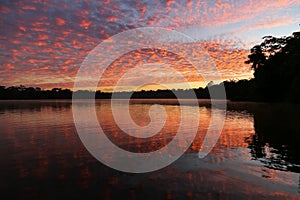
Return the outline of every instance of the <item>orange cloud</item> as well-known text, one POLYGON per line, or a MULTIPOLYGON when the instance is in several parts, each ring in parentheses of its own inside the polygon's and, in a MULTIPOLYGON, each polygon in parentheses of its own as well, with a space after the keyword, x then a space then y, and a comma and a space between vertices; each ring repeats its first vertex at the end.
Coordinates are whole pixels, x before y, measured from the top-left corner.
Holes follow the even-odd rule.
POLYGON ((291 24, 295 22, 293 19, 287 17, 284 17, 276 19, 266 18, 255 23, 250 27, 253 29, 267 28, 279 26, 285 26, 291 24))
POLYGON ((48 40, 49 38, 49 36, 45 34, 40 35, 38 36, 38 40, 48 40))
POLYGON ((55 20, 58 26, 59 24, 61 26, 66 24, 66 21, 64 19, 56 17, 55 20))
POLYGON ((170 6, 171 4, 175 3, 175 0, 167 0, 166 3, 167 6, 170 6))
POLYGON ((24 26, 19 26, 19 29, 24 32, 28 29, 24 26))
POLYGON ((106 18, 108 22, 113 22, 118 20, 120 19, 114 16, 111 16, 106 18))
POLYGON ((36 7, 29 5, 24 5, 22 8, 22 9, 27 10, 36 10, 36 7))
POLYGON ((88 29, 92 22, 88 20, 84 19, 82 21, 81 19, 80 27, 85 28, 83 29, 88 29))

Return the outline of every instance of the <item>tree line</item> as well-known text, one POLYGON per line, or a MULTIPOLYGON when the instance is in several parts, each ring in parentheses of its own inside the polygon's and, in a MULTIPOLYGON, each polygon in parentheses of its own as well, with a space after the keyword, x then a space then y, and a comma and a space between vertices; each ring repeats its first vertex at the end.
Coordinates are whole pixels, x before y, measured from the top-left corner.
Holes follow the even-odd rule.
MULTIPOLYGON (((210 98, 209 91, 219 91, 221 87, 225 87, 226 95, 228 100, 245 101, 283 102, 300 102, 300 32, 294 32, 291 36, 278 38, 271 36, 265 36, 262 43, 251 48, 251 50, 245 63, 250 64, 254 72, 254 78, 249 80, 225 81, 219 84, 209 84, 204 88, 198 88, 193 90, 198 98, 210 98)), ((71 99, 73 93, 70 89, 54 88, 50 90, 43 90, 38 87, 26 87, 21 85, 8 87, 0 86, 0 99, 71 99)), ((134 92, 131 98, 176 98, 173 90, 167 90, 145 91, 144 90, 134 92)), ((77 97, 87 98, 94 97, 98 99, 110 99, 113 93, 99 91, 93 92, 85 90, 75 91, 77 97)), ((128 97, 128 92, 118 92, 114 94, 116 98, 128 97)), ((186 90, 176 90, 176 93, 182 96, 192 91, 186 90)))
MULTIPOLYGON (((50 90, 43 90, 38 87, 26 87, 22 85, 20 86, 12 86, 10 87, 0 86, 0 99, 4 100, 17 99, 71 99, 73 94, 73 93, 70 89, 54 88, 50 90)), ((245 88, 249 88, 253 81, 245 80, 240 80, 236 82, 234 81, 226 81, 219 84, 208 86, 202 88, 192 89, 195 93, 197 98, 202 99, 206 99, 210 98, 209 91, 222 89, 221 87, 225 86, 227 95, 227 99, 236 100, 251 100, 250 97, 251 97, 245 88)), ((174 90, 143 90, 134 92, 114 92, 114 98, 126 98, 132 93, 131 98, 141 99, 142 98, 156 98, 161 99, 176 98, 176 94, 180 96, 180 98, 189 98, 190 90, 178 89, 174 90)), ((95 92, 90 91, 86 90, 75 91, 77 98, 83 98, 109 99, 112 97, 112 93, 108 92, 103 92, 99 90, 95 92)), ((220 96, 219 98, 225 98, 220 96)))

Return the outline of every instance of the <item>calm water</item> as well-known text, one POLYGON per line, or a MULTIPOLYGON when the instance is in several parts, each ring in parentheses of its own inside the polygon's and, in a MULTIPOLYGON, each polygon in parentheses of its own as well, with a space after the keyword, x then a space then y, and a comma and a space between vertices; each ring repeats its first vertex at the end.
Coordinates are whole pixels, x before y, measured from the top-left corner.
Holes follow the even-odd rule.
MULTIPOLYGON (((243 199, 300 199, 300 107, 293 105, 276 105, 253 103, 228 103, 224 128, 217 143, 208 156, 203 159, 199 159, 198 153, 209 125, 211 116, 211 110, 208 101, 200 101, 200 106, 184 106, 192 119, 196 110, 200 111, 199 127, 197 135, 192 144, 185 154, 172 164, 158 171, 141 174, 135 174, 120 172, 103 165, 93 157, 89 153, 83 145, 76 131, 73 119, 71 100, 62 101, 0 101, 0 182, 1 194, 20 199, 94 198, 103 199, 243 199)), ((141 126, 145 126, 151 121, 148 114, 151 104, 162 104, 166 112, 167 120, 163 128, 160 132, 149 139, 134 138, 123 133, 114 121, 109 100, 101 100, 96 102, 96 109, 99 123, 109 139, 122 148, 134 152, 148 152, 157 150, 165 146, 174 138, 180 123, 180 108, 173 100, 135 100, 130 106, 130 113, 135 123, 141 126)), ((91 106, 83 101, 79 106, 84 110, 91 106)), ((114 157, 114 152, 110 149, 106 149, 107 157, 114 157)), ((122 101, 118 106, 121 111, 123 107, 122 101)), ((154 115, 159 118, 162 113, 158 112, 154 115)), ((189 129, 187 125, 185 134, 189 135, 189 129)))

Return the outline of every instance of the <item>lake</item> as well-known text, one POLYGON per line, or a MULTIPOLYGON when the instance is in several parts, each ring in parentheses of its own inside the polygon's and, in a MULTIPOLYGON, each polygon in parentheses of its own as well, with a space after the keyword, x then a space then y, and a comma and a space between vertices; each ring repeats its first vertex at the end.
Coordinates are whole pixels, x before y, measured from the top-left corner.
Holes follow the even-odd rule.
MULTIPOLYGON (((244 102, 228 102, 224 126, 217 142, 206 157, 200 159, 199 154, 210 123, 212 112, 209 100, 199 100, 199 106, 193 106, 188 103, 180 107, 175 100, 152 100, 132 100, 129 106, 129 112, 133 121, 139 126, 144 127, 151 123, 149 109, 157 120, 153 125, 153 130, 159 126, 162 117, 161 110, 150 108, 154 105, 162 105, 167 120, 157 134, 146 138, 138 138, 124 133, 115 121, 109 100, 96 100, 95 109, 98 121, 107 138, 122 149, 132 152, 141 153, 153 152, 169 144, 175 136, 180 125, 182 109, 189 114, 187 120, 200 121, 191 125, 185 123, 181 128, 188 139, 193 126, 197 126, 197 133, 191 144, 183 155, 170 165, 156 171, 145 173, 126 173, 111 168, 103 164, 91 155, 81 141, 76 129, 73 117, 71 100, 56 100, 0 101, 0 182, 1 194, 14 199, 56 199, 60 198, 73 199, 93 198, 104 199, 257 199, 300 199, 300 105, 254 103, 244 102), (200 112, 200 119, 195 118, 195 111, 200 112)), ((122 121, 122 126, 139 135, 138 130, 128 124, 123 111, 125 104, 121 100, 116 104, 119 117, 122 121)), ((94 106, 82 100, 76 106, 82 110, 82 117, 85 117, 84 112, 94 106)), ((107 159, 114 159, 116 152, 109 148, 103 148, 103 152, 107 159)), ((185 141, 178 141, 178 145, 185 145, 185 141)), ((99 146, 105 145, 100 142, 99 146)))

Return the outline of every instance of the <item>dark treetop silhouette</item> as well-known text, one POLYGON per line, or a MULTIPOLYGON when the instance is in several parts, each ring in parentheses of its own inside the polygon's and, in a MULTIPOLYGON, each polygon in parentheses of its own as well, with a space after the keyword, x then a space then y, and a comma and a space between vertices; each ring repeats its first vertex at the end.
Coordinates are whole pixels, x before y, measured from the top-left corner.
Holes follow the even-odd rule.
POLYGON ((300 100, 300 32, 294 32, 291 36, 278 38, 270 36, 266 36, 261 44, 253 47, 246 63, 250 64, 251 63, 254 70, 255 90, 255 99, 262 101, 286 101, 299 102, 300 100))
MULTIPOLYGON (((249 80, 229 81, 225 81, 219 84, 215 85, 208 84, 205 88, 199 88, 194 90, 198 98, 210 98, 209 90, 219 90, 221 86, 225 86, 227 98, 231 100, 250 101, 283 102, 300 102, 300 32, 294 32, 291 36, 278 38, 270 36, 265 36, 263 41, 260 45, 256 45, 252 48, 247 61, 244 62, 247 64, 251 64, 251 66, 254 71, 254 79, 249 80)), ((0 86, 0 99, 68 99, 72 98, 72 91, 68 89, 54 88, 51 90, 43 90, 40 88, 26 87, 22 85, 20 86, 12 86, 10 87, 0 86)), ((173 90, 142 91, 134 92, 131 98, 176 98, 172 91, 173 90)), ((95 94, 95 98, 111 98, 111 93, 97 91, 95 94)), ((75 91, 83 98, 87 96, 91 97, 94 92, 88 91, 75 91)), ((116 95, 117 98, 123 98, 126 92, 118 92, 116 95)), ((184 94, 187 90, 177 90, 177 92, 184 94)))

